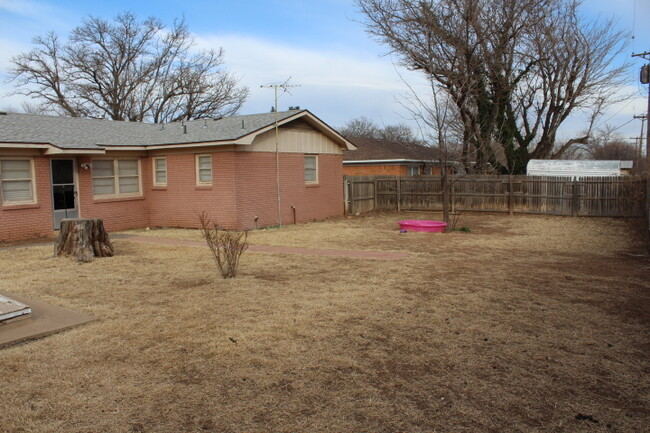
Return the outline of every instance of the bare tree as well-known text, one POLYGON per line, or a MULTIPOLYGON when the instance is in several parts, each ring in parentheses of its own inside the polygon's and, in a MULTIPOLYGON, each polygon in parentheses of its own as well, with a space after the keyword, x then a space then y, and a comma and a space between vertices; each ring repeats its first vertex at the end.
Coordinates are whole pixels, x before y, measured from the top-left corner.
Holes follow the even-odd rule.
POLYGON ((597 131, 587 145, 584 147, 583 152, 586 158, 597 160, 610 160, 633 161, 633 172, 640 173, 645 165, 642 153, 642 145, 639 143, 633 144, 626 141, 621 135, 615 132, 617 128, 607 125, 597 131))
POLYGON ((611 30, 610 23, 585 23, 577 11, 579 2, 571 0, 356 0, 367 19, 367 30, 398 55, 405 67, 422 71, 443 88, 455 105, 457 114, 463 125, 463 158, 468 169, 472 154, 477 169, 481 171, 496 167, 500 172, 523 173, 529 158, 557 157, 573 144, 587 141, 584 136, 571 138, 553 154, 558 127, 576 110, 592 107, 596 99, 602 101, 601 105, 614 102, 612 95, 622 77, 623 67, 611 67, 613 57, 623 49, 622 33, 611 30))
POLYGON ((391 125, 387 125, 379 131, 379 134, 382 139, 399 142, 405 144, 412 144, 425 145, 424 141, 416 137, 416 136, 412 128, 406 124, 402 123, 391 125))
POLYGON ((223 68, 223 49, 195 52, 195 43, 184 20, 176 21, 170 29, 165 28, 159 19, 149 18, 141 22, 131 12, 118 15, 113 22, 91 16, 72 31, 65 43, 53 32, 35 38, 33 50, 14 57, 10 75, 17 86, 15 93, 30 96, 41 103, 44 110, 72 117, 97 117, 117 120, 146 121, 155 123, 232 115, 240 109, 248 95, 248 88, 238 86, 238 79, 223 68))
POLYGON ((358 137, 379 138, 380 136, 379 132, 380 128, 376 123, 364 116, 360 116, 347 122, 340 130, 341 134, 347 137, 358 137))
POLYGON ((340 130, 341 134, 347 137, 360 137, 371 138, 379 140, 386 140, 400 143, 406 145, 427 145, 424 141, 416 136, 416 134, 410 126, 404 123, 393 124, 381 127, 366 117, 362 116, 353 119, 345 124, 340 130))
POLYGON ((443 221, 447 223, 447 231, 455 228, 453 223, 450 217, 452 209, 451 196, 454 180, 452 175, 456 171, 450 169, 453 161, 458 161, 459 153, 456 145, 463 133, 463 128, 459 121, 458 114, 450 97, 435 80, 429 78, 430 94, 430 100, 423 100, 409 83, 404 81, 410 91, 410 95, 402 104, 411 114, 420 127, 421 132, 426 135, 425 140, 435 144, 435 153, 439 161, 441 170, 440 181, 442 195, 443 221))
POLYGON ((637 159, 641 162, 642 160, 639 156, 638 149, 632 144, 619 139, 615 139, 590 148, 589 153, 592 158, 596 160, 623 160, 633 161, 637 159))
POLYGON ((226 231, 220 228, 216 222, 212 220, 206 211, 196 213, 201 226, 201 232, 210 250, 220 275, 225 279, 236 277, 239 267, 241 257, 248 248, 247 232, 230 231, 226 231))

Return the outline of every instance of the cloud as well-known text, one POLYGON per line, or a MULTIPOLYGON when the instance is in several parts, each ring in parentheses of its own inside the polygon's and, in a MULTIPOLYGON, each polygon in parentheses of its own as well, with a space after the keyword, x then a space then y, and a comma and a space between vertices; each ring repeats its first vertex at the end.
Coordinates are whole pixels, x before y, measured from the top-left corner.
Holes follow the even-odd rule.
POLYGON ((23 42, 24 41, 19 41, 0 36, 0 45, 2 48, 2 53, 0 56, 0 73, 4 72, 10 67, 11 63, 11 59, 20 53, 29 51, 31 49, 31 45, 23 42))
POLYGON ((330 51, 312 50, 245 36, 228 35, 222 36, 199 37, 197 41, 200 47, 207 48, 224 47, 226 54, 226 62, 233 69, 245 75, 246 80, 253 81, 263 84, 273 82, 283 82, 289 75, 300 81, 305 85, 326 86, 347 86, 379 89, 388 87, 394 89, 402 88, 389 59, 376 57, 365 52, 349 53, 341 53, 330 51))
POLYGON ((63 11, 50 4, 32 1, 22 0, 0 0, 0 10, 10 14, 38 21, 42 23, 60 23, 63 21, 59 18, 63 11))
MULTIPOLYGON (((225 51, 225 62, 229 70, 241 77, 241 83, 251 88, 251 96, 244 111, 267 111, 273 104, 273 93, 268 89, 262 89, 260 85, 279 84, 291 77, 290 84, 302 86, 290 89, 291 95, 283 94, 279 105, 282 110, 291 105, 299 105, 312 111, 334 125, 341 125, 355 117, 371 116, 379 123, 393 123, 404 122, 408 114, 395 100, 408 89, 402 81, 390 57, 381 57, 366 51, 342 51, 311 49, 241 35, 212 35, 198 37, 197 42, 200 48, 206 49, 223 47, 225 51)), ((410 80, 418 80, 417 74, 403 70, 403 74, 410 80)))

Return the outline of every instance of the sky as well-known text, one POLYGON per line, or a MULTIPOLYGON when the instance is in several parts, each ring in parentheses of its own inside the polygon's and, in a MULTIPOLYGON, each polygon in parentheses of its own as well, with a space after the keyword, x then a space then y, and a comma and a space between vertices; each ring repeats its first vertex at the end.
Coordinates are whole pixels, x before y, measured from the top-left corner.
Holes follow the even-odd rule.
MULTIPOLYGON (((64 36, 88 15, 109 19, 121 12, 131 11, 140 17, 155 16, 170 24, 177 18, 184 17, 200 48, 223 48, 225 52, 225 65, 250 91, 250 95, 240 114, 268 112, 274 103, 273 90, 260 85, 279 84, 290 78, 289 84, 301 86, 280 94, 279 107, 282 111, 292 105, 306 108, 333 127, 340 127, 353 118, 364 116, 381 126, 402 123, 417 127, 403 103, 409 92, 405 80, 419 92, 426 92, 421 75, 396 66, 397 59, 387 54, 387 48, 370 37, 365 31, 362 18, 352 0, 164 0, 152 1, 0 0, 0 109, 19 108, 24 97, 10 94, 14 85, 7 82, 7 70, 13 56, 30 50, 32 38, 52 30, 64 36)), ((613 126, 626 138, 640 135, 641 121, 632 117, 647 112, 647 85, 639 84, 638 71, 644 61, 630 56, 634 52, 650 51, 650 0, 583 0, 582 11, 589 20, 615 17, 619 26, 633 35, 625 55, 619 59, 630 63, 627 85, 621 92, 630 96, 607 111, 598 124, 613 126)), ((569 138, 584 128, 584 117, 578 113, 563 128, 560 134, 569 138)))

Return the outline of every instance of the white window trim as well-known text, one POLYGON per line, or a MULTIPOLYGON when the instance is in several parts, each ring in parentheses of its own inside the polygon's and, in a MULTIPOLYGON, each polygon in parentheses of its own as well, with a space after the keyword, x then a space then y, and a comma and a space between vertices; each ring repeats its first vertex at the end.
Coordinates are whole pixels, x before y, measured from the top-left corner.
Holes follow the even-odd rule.
POLYGON ((141 158, 117 157, 112 158, 94 158, 91 160, 108 160, 113 161, 113 185, 115 193, 113 194, 95 194, 94 189, 94 181, 95 177, 93 172, 92 174, 93 188, 93 198, 97 200, 105 199, 118 198, 141 197, 143 196, 142 181, 141 158), (130 193, 119 193, 119 181, 118 160, 123 160, 137 161, 138 173, 138 192, 130 193))
MULTIPOLYGON (((313 157, 315 160, 315 180, 311 181, 309 181, 305 179, 305 184, 311 184, 309 185, 319 184, 319 159, 317 154, 305 154, 304 156, 303 165, 305 160, 306 161, 307 157, 313 157)), ((304 166, 302 171, 306 170, 306 167, 304 166)), ((304 177, 304 172, 303 175, 304 177)))
POLYGON ((152 160, 153 186, 167 186, 168 178, 168 172, 167 157, 163 156, 164 157, 153 157, 152 160), (165 160, 165 177, 166 181, 164 183, 162 182, 157 182, 157 172, 163 170, 157 170, 156 163, 157 160, 165 160))
MULTIPOLYGON (((31 191, 32 199, 28 200, 15 201, 5 200, 5 199, 2 193, 2 175, 0 172, 0 205, 9 206, 27 205, 34 204, 38 203, 37 199, 36 188, 35 166, 34 162, 34 158, 24 157, 4 157, 0 159, 0 160, 23 161, 29 161, 30 165, 30 173, 31 191)), ((11 183, 11 180, 7 181, 11 183)))
POLYGON ((196 186, 212 186, 214 178, 214 174, 213 161, 212 154, 196 154, 195 157, 196 186), (210 175, 211 181, 207 182, 200 180, 199 159, 202 157, 210 157, 210 175))

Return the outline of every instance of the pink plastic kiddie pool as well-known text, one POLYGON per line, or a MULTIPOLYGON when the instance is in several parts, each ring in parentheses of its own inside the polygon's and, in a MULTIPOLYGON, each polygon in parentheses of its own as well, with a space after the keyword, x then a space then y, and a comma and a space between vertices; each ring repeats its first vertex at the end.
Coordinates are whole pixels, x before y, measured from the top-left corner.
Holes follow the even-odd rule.
POLYGON ((405 220, 403 221, 398 221, 401 231, 414 232, 443 232, 447 226, 447 223, 441 221, 429 220, 405 220))

